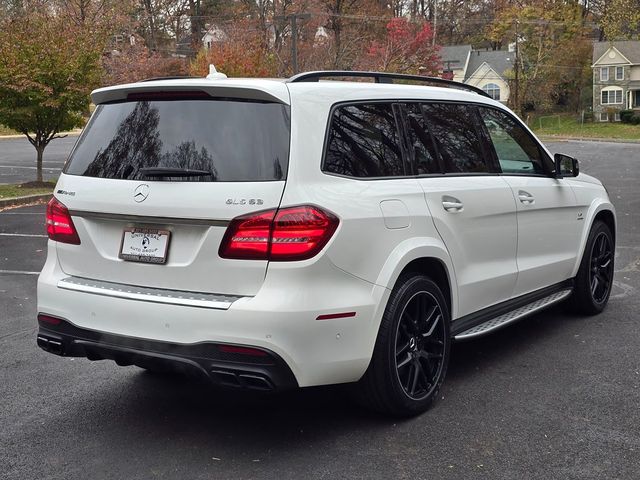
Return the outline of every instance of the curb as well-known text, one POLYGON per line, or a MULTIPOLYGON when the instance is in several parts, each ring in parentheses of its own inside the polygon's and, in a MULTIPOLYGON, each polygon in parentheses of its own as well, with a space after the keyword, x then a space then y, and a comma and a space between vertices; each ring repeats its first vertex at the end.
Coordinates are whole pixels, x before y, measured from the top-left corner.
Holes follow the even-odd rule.
POLYGON ((543 135, 537 135, 540 140, 547 141, 575 141, 584 142, 607 143, 617 143, 636 144, 640 144, 640 140, 628 139, 605 138, 591 137, 571 137, 565 136, 543 135))
POLYGON ((31 195, 19 197, 10 198, 6 199, 0 199, 0 209, 8 207, 12 207, 30 204, 38 202, 47 201, 53 196, 53 193, 49 194, 45 194, 31 195))

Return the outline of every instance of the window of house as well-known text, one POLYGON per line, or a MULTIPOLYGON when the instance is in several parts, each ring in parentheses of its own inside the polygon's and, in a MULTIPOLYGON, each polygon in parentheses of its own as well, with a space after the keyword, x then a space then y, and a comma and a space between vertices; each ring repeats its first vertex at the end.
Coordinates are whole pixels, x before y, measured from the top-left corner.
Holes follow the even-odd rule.
POLYGON ((609 68, 607 67, 601 67, 600 70, 600 80, 603 81, 608 81, 609 79, 609 68))
POLYGON ((473 106, 468 105, 448 103, 428 103, 423 105, 423 110, 428 128, 432 135, 446 173, 484 173, 490 171, 483 149, 483 143, 477 125, 477 116, 473 106))
POLYGON ((621 112, 616 112, 614 115, 614 121, 619 121, 621 120, 620 113, 621 112))
POLYGON ((480 107, 481 116, 489 134, 501 167, 502 172, 508 174, 544 174, 543 158, 539 147, 525 129, 509 115, 495 109, 480 107))
POLYGON ((391 103, 368 103, 370 104, 347 105, 336 108, 332 117, 323 168, 325 172, 354 177, 378 177, 401 176, 406 174, 403 161, 395 115, 391 103))
POLYGON ((622 104, 622 97, 623 91, 621 88, 611 87, 606 87, 608 88, 601 91, 601 105, 616 104, 622 104))
POLYGON ((605 112, 601 112, 600 115, 600 121, 604 122, 608 121, 608 114, 605 112))
POLYGON ((623 80, 624 78, 624 67, 616 67, 615 76, 616 80, 623 80))
POLYGON ((482 88, 492 99, 500 101, 500 88, 497 84, 493 83, 489 83, 482 87, 482 88))

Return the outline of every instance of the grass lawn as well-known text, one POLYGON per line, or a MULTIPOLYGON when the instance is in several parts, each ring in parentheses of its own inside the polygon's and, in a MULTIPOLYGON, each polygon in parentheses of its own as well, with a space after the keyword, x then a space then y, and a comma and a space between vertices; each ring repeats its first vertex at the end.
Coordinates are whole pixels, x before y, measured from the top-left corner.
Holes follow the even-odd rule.
POLYGON ((52 193, 55 186, 55 182, 44 182, 40 183, 34 182, 29 182, 22 184, 14 184, 0 185, 0 200, 31 195, 52 193))
POLYGON ((17 134, 19 133, 5 126, 0 124, 0 135, 12 135, 17 134))
POLYGON ((563 136, 581 138, 599 138, 622 139, 640 140, 640 125, 635 125, 625 124, 618 122, 613 123, 603 122, 585 122, 583 126, 575 118, 561 116, 559 123, 557 117, 544 117, 541 129, 538 119, 533 121, 531 127, 537 135, 563 136))

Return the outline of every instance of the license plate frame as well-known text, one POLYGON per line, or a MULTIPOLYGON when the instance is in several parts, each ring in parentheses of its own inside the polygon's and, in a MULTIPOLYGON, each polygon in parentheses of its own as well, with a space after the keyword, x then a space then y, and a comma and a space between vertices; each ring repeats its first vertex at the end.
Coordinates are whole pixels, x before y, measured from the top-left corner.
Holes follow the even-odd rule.
POLYGON ((168 255, 169 246, 171 238, 171 231, 160 228, 138 227, 126 227, 123 231, 119 252, 119 258, 125 261, 161 265, 166 263, 168 255), (145 237, 147 238, 146 246, 144 241, 145 237))

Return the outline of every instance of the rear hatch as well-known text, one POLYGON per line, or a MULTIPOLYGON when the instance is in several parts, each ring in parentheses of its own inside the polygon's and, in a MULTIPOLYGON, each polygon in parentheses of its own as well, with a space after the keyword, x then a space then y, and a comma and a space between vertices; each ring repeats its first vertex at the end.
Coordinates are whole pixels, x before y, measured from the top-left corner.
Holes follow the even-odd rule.
POLYGON ((96 96, 107 101, 99 104, 73 151, 58 182, 54 196, 69 209, 81 241, 80 245, 57 243, 57 253, 61 268, 68 275, 123 284, 188 291, 253 296, 264 282, 267 260, 235 260, 219 258, 218 249, 230 219, 249 212, 277 208, 284 190, 288 165, 290 134, 290 108, 283 100, 247 90, 246 96, 241 88, 225 89, 169 89, 142 85, 122 94, 96 96))

